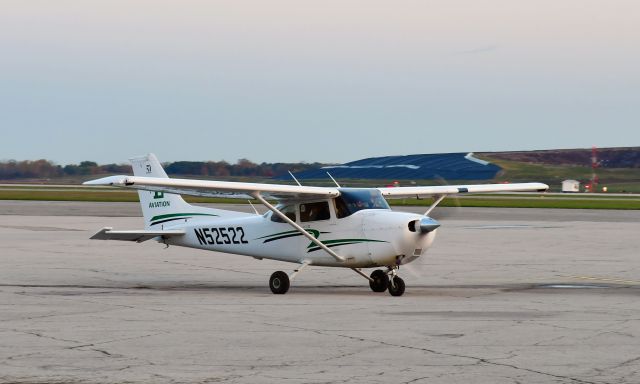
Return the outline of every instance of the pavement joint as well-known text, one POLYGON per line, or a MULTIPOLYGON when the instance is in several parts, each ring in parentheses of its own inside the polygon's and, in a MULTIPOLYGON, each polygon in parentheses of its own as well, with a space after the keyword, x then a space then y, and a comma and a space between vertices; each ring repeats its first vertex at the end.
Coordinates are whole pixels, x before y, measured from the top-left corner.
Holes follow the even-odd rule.
POLYGON ((342 334, 330 333, 321 330, 277 324, 265 323, 271 325, 308 331, 327 336, 337 336, 361 342, 365 342, 374 343, 387 346, 421 351, 437 355, 453 357, 467 359, 475 360, 475 363, 471 365, 483 364, 501 366, 536 374, 561 379, 568 380, 572 382, 583 384, 614 384, 612 383, 598 382, 575 378, 527 368, 517 366, 512 364, 502 363, 479 357, 469 355, 457 354, 442 352, 431 349, 400 344, 391 343, 379 340, 370 339, 342 334))

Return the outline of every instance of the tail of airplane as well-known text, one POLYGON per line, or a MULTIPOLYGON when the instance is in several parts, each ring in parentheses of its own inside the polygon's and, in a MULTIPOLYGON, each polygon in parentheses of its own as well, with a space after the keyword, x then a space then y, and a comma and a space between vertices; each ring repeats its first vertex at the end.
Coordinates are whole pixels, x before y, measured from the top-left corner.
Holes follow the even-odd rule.
MULTIPOLYGON (((180 195, 161 192, 139 190, 138 193, 146 229, 162 229, 167 226, 171 226, 192 219, 234 216, 245 215, 242 213, 198 206, 194 206, 186 202, 180 195)), ((132 165, 134 176, 164 178, 169 178, 154 154, 150 153, 145 156, 129 159, 132 165)))

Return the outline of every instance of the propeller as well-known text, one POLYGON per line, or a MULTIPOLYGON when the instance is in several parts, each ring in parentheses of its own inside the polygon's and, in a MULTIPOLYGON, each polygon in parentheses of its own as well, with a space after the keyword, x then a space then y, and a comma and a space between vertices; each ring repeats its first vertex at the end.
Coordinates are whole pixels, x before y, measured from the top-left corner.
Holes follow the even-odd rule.
MULTIPOLYGON (((454 206, 443 207, 437 206, 426 216, 419 220, 419 231, 424 234, 431 232, 441 226, 440 220, 446 222, 447 218, 456 216, 459 212, 461 208, 460 199, 455 195, 449 195, 445 197, 445 199, 452 202, 454 206)), ((403 265, 402 268, 415 277, 422 278, 425 276, 424 269, 427 265, 426 263, 420 263, 420 258, 411 263, 403 265)), ((445 179, 438 176, 435 180, 438 185, 452 185, 445 179)), ((434 196, 434 202, 439 198, 434 196)))

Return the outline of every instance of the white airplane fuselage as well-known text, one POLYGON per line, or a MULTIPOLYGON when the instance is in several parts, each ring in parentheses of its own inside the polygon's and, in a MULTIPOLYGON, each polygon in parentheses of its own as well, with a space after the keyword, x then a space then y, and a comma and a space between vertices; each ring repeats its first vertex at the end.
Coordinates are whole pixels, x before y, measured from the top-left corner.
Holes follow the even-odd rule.
POLYGON ((362 268, 406 264, 421 256, 434 241, 436 230, 426 233, 411 230, 409 223, 425 217, 420 215, 381 209, 365 209, 343 218, 338 219, 332 214, 331 219, 303 223, 299 223, 304 229, 344 258, 346 261, 338 261, 286 223, 272 221, 270 213, 263 215, 244 215, 240 217, 214 219, 197 217, 163 226, 166 230, 179 229, 186 231, 185 235, 164 240, 166 244, 276 260, 297 263, 307 263, 311 265, 356 268, 362 268))

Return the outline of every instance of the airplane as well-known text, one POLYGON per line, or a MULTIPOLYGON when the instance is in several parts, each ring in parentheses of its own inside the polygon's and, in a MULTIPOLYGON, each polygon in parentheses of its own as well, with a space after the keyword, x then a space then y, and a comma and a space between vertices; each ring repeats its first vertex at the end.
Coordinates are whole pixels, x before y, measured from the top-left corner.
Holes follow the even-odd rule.
POLYGON ((440 223, 428 216, 445 197, 459 194, 523 191, 547 191, 548 185, 541 183, 528 183, 368 188, 348 188, 338 186, 330 187, 234 182, 169 178, 155 155, 151 154, 130 159, 134 176, 123 175, 111 176, 85 182, 84 185, 113 186, 138 190, 145 226, 144 230, 115 230, 107 226, 90 238, 100 240, 115 240, 141 242, 153 239, 168 246, 172 245, 253 257, 259 260, 266 259, 295 263, 297 267, 289 274, 278 270, 269 277, 269 288, 275 294, 284 294, 289 290, 291 282, 307 266, 339 267, 349 268, 366 279, 374 292, 387 292, 393 296, 402 296, 405 291, 405 283, 398 275, 399 268, 421 257, 433 243, 440 223), (192 205, 185 202, 180 195, 216 197, 222 194, 258 201, 267 208, 266 214, 240 212, 192 205), (430 198, 434 200, 423 215, 390 210, 386 199, 411 198, 430 198), (368 275, 361 269, 382 267, 368 275))

